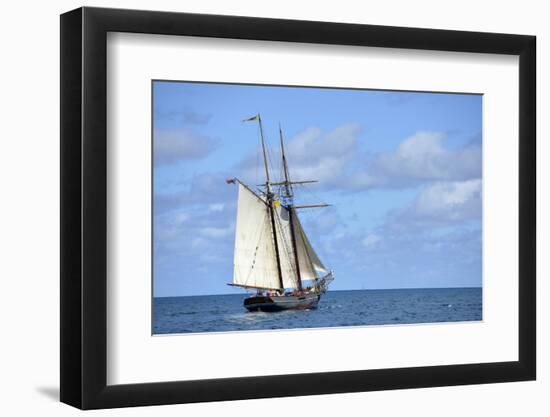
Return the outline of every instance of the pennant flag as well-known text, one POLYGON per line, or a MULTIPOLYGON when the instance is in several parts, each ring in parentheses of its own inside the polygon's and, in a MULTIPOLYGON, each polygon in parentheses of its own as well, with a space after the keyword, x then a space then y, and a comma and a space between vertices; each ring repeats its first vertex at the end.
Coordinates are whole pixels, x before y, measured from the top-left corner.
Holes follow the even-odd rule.
POLYGON ((260 119, 259 118, 259 114, 258 114, 254 116, 243 120, 240 122, 246 122, 256 120, 260 119))

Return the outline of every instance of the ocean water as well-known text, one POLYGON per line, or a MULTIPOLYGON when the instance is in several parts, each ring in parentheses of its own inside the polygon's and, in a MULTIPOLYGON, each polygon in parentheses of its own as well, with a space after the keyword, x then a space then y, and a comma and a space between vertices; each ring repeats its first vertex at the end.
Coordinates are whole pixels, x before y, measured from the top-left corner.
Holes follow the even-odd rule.
POLYGON ((358 290, 346 291, 329 291, 322 296, 318 308, 314 310, 288 310, 274 313, 248 312, 243 306, 244 294, 171 297, 153 298, 153 334, 242 331, 257 330, 353 326, 468 321, 482 320, 482 288, 432 288, 427 289, 358 290))

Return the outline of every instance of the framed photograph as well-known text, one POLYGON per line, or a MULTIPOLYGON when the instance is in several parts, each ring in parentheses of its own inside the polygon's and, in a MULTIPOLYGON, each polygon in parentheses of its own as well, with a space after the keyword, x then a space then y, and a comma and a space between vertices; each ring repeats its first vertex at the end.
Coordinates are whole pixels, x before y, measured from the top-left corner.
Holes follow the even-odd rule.
POLYGON ((532 380, 536 377, 535 37, 530 36, 227 16, 93 8, 81 8, 61 15, 61 401, 82 409, 104 408, 532 380))

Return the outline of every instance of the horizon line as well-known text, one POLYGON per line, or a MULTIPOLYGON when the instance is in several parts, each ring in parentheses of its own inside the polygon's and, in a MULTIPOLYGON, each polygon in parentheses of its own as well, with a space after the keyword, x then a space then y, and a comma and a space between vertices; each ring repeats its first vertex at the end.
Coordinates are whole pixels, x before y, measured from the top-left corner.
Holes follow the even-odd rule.
MULTIPOLYGON (((482 289, 482 286, 465 286, 463 287, 411 287, 389 288, 376 288, 354 289, 345 289, 329 290, 326 292, 360 291, 375 291, 398 290, 411 290, 434 289, 464 289, 477 288, 482 289)), ((229 293, 207 294, 181 295, 174 295, 152 296, 152 298, 162 298, 185 297, 214 296, 239 295, 245 295, 248 293, 229 293)))

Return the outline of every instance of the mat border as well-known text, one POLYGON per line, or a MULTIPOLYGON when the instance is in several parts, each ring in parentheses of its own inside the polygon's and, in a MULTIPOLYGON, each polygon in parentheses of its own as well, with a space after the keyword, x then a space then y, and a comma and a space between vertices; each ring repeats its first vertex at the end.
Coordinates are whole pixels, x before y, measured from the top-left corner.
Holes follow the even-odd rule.
POLYGON ((82 409, 91 409, 322 394, 533 380, 536 378, 536 40, 533 36, 305 21, 83 7, 61 15, 61 151, 61 308, 60 397, 63 402, 82 409), (294 42, 515 55, 519 56, 519 327, 519 361, 507 362, 282 375, 134 384, 107 385, 107 302, 107 238, 106 49, 108 32, 121 32, 294 42))

